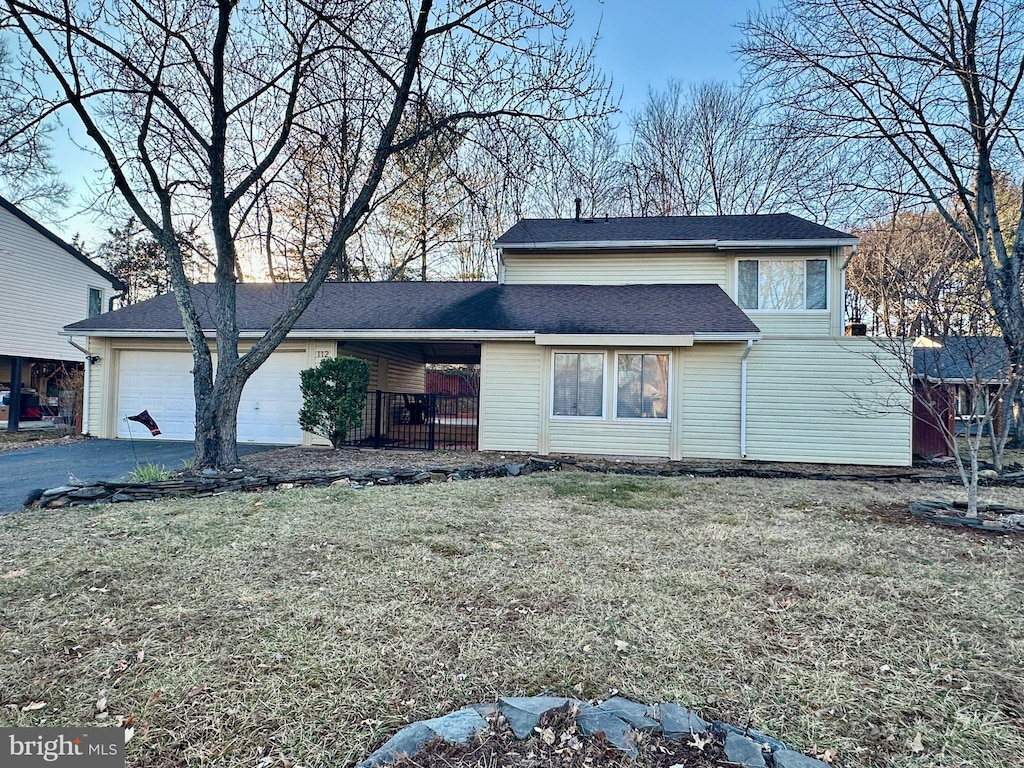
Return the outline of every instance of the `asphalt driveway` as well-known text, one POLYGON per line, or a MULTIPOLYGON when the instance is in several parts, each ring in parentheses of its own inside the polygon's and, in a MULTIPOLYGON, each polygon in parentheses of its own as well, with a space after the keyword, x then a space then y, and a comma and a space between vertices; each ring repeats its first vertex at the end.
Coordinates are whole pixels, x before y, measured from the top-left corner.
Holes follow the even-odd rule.
MULTIPOLYGON (((32 489, 57 487, 72 481, 81 482, 124 479, 136 466, 152 463, 172 469, 180 468, 184 459, 191 459, 194 453, 193 444, 189 442, 137 441, 133 444, 127 440, 90 439, 71 443, 19 449, 0 453, 0 514, 21 509, 26 497, 32 489)), ((240 455, 266 450, 274 446, 247 444, 239 444, 238 449, 240 455)))

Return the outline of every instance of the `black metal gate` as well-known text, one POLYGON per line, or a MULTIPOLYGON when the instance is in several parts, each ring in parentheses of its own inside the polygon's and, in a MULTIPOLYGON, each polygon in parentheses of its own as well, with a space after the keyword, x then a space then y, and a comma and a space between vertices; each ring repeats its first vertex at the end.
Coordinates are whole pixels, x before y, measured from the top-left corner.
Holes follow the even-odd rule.
POLYGON ((442 450, 475 450, 477 446, 478 416, 478 396, 389 392, 377 390, 369 393, 363 413, 363 426, 349 434, 347 444, 375 448, 442 450))

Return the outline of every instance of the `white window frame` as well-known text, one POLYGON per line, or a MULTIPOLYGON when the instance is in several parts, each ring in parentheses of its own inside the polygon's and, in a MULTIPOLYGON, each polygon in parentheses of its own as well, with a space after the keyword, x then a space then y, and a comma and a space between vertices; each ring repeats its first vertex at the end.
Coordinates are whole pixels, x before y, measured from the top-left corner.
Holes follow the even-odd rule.
POLYGON ((584 421, 596 422, 607 421, 608 395, 608 351, 590 348, 570 349, 553 349, 550 358, 550 393, 549 418, 558 421, 569 421, 573 422, 584 421), (555 378, 556 368, 555 359, 558 354, 600 354, 602 358, 602 377, 601 408, 602 412, 600 416, 560 415, 554 413, 555 399, 555 378))
MULTIPOLYGON (((827 315, 831 313, 832 293, 831 258, 827 256, 764 256, 741 257, 736 259, 734 271, 734 294, 736 303, 744 313, 782 314, 819 315, 827 315), (804 295, 806 304, 806 261, 825 261, 826 265, 825 275, 826 279, 825 290, 826 307, 822 309, 749 309, 742 307, 739 303, 740 296, 739 281, 739 265, 740 261, 799 261, 804 262, 804 295)), ((760 293, 758 297, 760 304, 760 293)))
POLYGON ((636 349, 629 348, 614 350, 613 358, 614 378, 611 405, 612 409, 613 421, 629 423, 661 424, 670 423, 672 419, 672 403, 673 373, 672 354, 670 350, 660 349, 636 349), (624 417, 618 415, 618 359, 620 355, 666 355, 668 359, 668 370, 666 382, 666 417, 624 417))

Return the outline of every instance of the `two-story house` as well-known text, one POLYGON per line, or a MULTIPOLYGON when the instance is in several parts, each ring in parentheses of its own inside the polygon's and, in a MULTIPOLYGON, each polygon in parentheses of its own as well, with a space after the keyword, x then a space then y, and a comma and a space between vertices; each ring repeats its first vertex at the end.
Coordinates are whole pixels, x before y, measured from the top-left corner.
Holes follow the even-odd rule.
MULTIPOLYGON (((110 299, 125 288, 121 281, 101 268, 23 211, 0 197, 0 387, 8 404, 11 400, 11 393, 20 386, 34 394, 33 399, 19 398, 19 402, 47 402, 48 388, 53 386, 53 372, 63 366, 67 368, 82 367, 86 353, 70 344, 62 332, 65 325, 86 318, 96 316, 108 310, 110 299)), ((0 415, 5 426, 11 412, 4 405, 0 415)))
MULTIPOLYGON (((843 270, 857 240, 846 234, 786 214, 754 216, 523 220, 499 239, 499 280, 495 283, 326 283, 282 345, 246 386, 239 415, 239 440, 309 444, 316 439, 298 431, 298 371, 329 355, 356 355, 371 361, 371 389, 404 393, 423 392, 425 363, 454 362, 480 364, 480 398, 476 424, 480 449, 577 454, 907 465, 911 458, 910 395, 895 369, 886 369, 870 339, 843 336, 843 270)), ((90 403, 90 431, 103 437, 137 435, 123 417, 147 408, 171 439, 192 439, 191 362, 172 297, 166 296, 70 326, 67 331, 90 336, 90 350, 101 358, 93 368, 94 393, 90 403)), ((238 310, 242 339, 258 337, 295 293, 295 285, 239 285, 238 310)), ((200 307, 214 300, 210 286, 194 287, 200 307)))

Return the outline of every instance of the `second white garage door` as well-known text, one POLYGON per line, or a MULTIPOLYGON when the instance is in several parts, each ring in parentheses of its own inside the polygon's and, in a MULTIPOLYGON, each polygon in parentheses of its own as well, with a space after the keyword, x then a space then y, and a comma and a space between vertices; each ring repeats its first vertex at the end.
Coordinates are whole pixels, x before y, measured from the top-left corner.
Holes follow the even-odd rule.
MULTIPOLYGON (((122 351, 120 355, 117 407, 117 437, 151 439, 149 432, 141 424, 125 422, 125 417, 147 409, 163 432, 158 439, 194 440, 194 401, 192 389, 192 358, 189 352, 122 351)), ((247 382, 243 391, 238 414, 238 442, 282 444, 301 444, 302 434, 297 422, 297 415, 301 406, 300 371, 306 366, 307 356, 304 352, 275 352, 247 382)))

